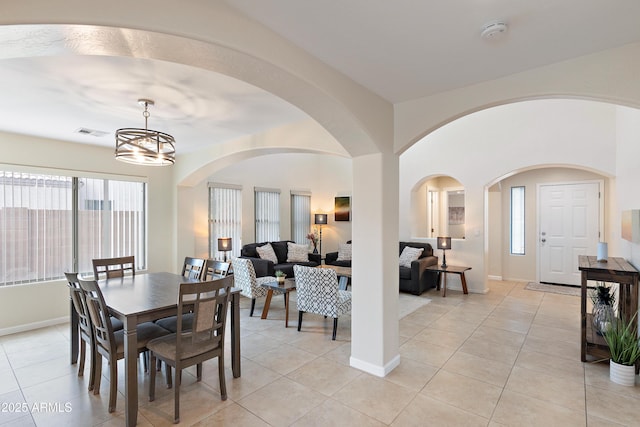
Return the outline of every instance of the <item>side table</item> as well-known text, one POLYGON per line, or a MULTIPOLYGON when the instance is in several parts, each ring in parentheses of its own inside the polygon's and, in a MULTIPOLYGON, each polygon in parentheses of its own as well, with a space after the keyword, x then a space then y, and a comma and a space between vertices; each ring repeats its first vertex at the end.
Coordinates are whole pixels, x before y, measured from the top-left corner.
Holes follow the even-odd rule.
POLYGON ((289 313, 289 301, 290 291, 295 290, 296 286, 295 279, 286 279, 283 283, 275 281, 261 284, 261 286, 267 288, 268 291, 266 297, 261 318, 262 319, 266 319, 269 311, 270 305, 274 290, 284 291, 285 301, 285 327, 288 327, 289 313))
POLYGON ((438 277, 437 282, 438 282, 437 289, 439 291, 442 286, 442 297, 446 297, 447 283, 447 273, 457 274, 460 275, 463 292, 464 294, 468 294, 468 292, 465 275, 465 271, 470 270, 471 267, 462 266, 458 266, 448 265, 444 267, 440 265, 433 265, 426 267, 426 270, 434 271, 438 273, 438 277))

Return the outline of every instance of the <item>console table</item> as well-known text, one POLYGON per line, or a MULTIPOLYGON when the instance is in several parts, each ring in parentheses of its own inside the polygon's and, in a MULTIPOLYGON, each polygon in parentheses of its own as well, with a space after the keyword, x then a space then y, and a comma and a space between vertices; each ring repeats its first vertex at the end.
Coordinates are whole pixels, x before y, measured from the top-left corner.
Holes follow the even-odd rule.
POLYGON ((609 349, 603 337, 597 334, 592 325, 592 314, 587 312, 587 280, 617 283, 619 284, 618 306, 618 316, 628 322, 638 309, 638 284, 639 272, 623 258, 612 257, 606 262, 598 262, 595 256, 589 256, 579 255, 579 269, 581 273, 581 362, 587 362, 587 356, 595 357, 598 361, 610 359, 609 349))
POLYGON ((463 290, 463 294, 468 294, 468 292, 465 275, 464 276, 465 271, 470 270, 472 267, 458 266, 448 265, 444 267, 440 265, 429 265, 425 270, 433 271, 438 273, 437 284, 437 291, 442 287, 442 297, 446 297, 447 283, 447 273, 457 274, 460 275, 461 283, 463 290))

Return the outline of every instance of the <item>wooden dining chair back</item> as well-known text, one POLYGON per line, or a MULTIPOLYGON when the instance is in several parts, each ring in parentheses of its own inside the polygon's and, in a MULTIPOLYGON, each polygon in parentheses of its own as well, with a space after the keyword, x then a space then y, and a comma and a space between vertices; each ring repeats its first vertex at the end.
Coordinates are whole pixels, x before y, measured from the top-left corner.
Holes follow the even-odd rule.
MULTIPOLYGON (((195 365, 200 365, 204 361, 218 357, 219 385, 222 400, 227 400, 224 366, 224 350, 226 323, 230 293, 233 282, 233 277, 229 276, 217 280, 194 283, 182 283, 180 287, 178 301, 177 329, 176 333, 152 340, 146 345, 150 352, 150 365, 154 366, 156 357, 175 369, 174 380, 174 423, 180 422, 179 407, 181 373, 182 369, 195 365), (183 328, 182 315, 193 312, 193 321, 191 329, 187 330, 183 328)), ((153 372, 150 379, 149 400, 155 400, 155 376, 153 372)), ((197 370, 197 380, 201 381, 202 369, 197 370)))
POLYGON ((94 383, 95 365, 94 347, 93 328, 89 312, 87 307, 84 293, 78 281, 78 273, 69 273, 65 272, 73 307, 78 319, 79 336, 80 340, 79 344, 80 348, 78 364, 78 376, 81 377, 84 373, 86 353, 87 345, 89 348, 91 356, 89 382, 88 389, 92 391, 94 383))
POLYGON ((122 277, 126 274, 130 273, 131 275, 135 275, 135 256, 127 256, 123 257, 94 259, 92 259, 94 278, 95 280, 122 277))
POLYGON ((231 264, 228 262, 214 260, 208 259, 206 265, 206 273, 205 280, 213 280, 218 278, 222 278, 226 277, 229 273, 230 268, 231 264))
POLYGON ((194 279, 203 280, 206 273, 206 267, 205 269, 206 260, 201 258, 185 257, 184 261, 181 275, 185 277, 194 279))
MULTIPOLYGON (((80 286, 84 293, 87 308, 92 322, 95 351, 95 376, 93 390, 94 394, 99 394, 102 371, 102 357, 106 357, 109 362, 110 374, 110 385, 109 412, 115 412, 117 392, 117 360, 124 359, 124 330, 114 331, 109 315, 109 311, 97 281, 78 279, 80 286)), ((149 340, 170 334, 166 330, 152 322, 138 324, 136 329, 138 353, 146 351, 146 345, 149 340)))

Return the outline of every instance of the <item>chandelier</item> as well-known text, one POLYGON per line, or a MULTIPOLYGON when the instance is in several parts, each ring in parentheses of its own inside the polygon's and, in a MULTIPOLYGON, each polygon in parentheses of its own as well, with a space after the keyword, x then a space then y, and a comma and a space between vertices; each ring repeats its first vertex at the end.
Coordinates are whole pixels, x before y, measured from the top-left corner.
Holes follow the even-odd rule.
POLYGON ((148 107, 154 105, 154 101, 147 99, 139 99, 138 103, 144 107, 145 128, 122 128, 117 130, 115 134, 116 142, 115 156, 117 160, 135 164, 158 166, 171 165, 175 163, 175 141, 174 137, 166 133, 148 129, 147 123, 150 115, 148 107))

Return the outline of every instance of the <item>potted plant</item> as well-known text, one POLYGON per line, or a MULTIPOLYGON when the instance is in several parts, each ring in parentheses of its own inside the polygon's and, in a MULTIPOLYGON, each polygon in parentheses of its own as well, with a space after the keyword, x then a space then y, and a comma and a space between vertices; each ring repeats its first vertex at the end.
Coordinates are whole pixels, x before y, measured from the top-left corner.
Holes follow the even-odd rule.
POLYGON ((275 271, 275 276, 277 280, 278 283, 283 283, 286 277, 286 275, 283 271, 279 270, 275 271))
POLYGON ((637 327, 636 314, 627 322, 623 319, 615 319, 612 323, 610 328, 604 334, 604 338, 609 348, 611 356, 610 365, 610 379, 617 384, 631 386, 635 385, 635 364, 640 358, 640 339, 637 333, 637 327))
POLYGON ((612 292, 612 289, 603 282, 597 282, 596 287, 591 291, 590 295, 593 305, 592 316, 593 325, 594 329, 598 335, 602 335, 610 326, 615 316, 614 308, 613 307, 615 303, 615 293, 612 292))
POLYGON ((315 232, 308 233, 306 237, 311 243, 313 246, 313 253, 316 254, 318 253, 317 247, 318 239, 316 232, 314 231, 315 232))

